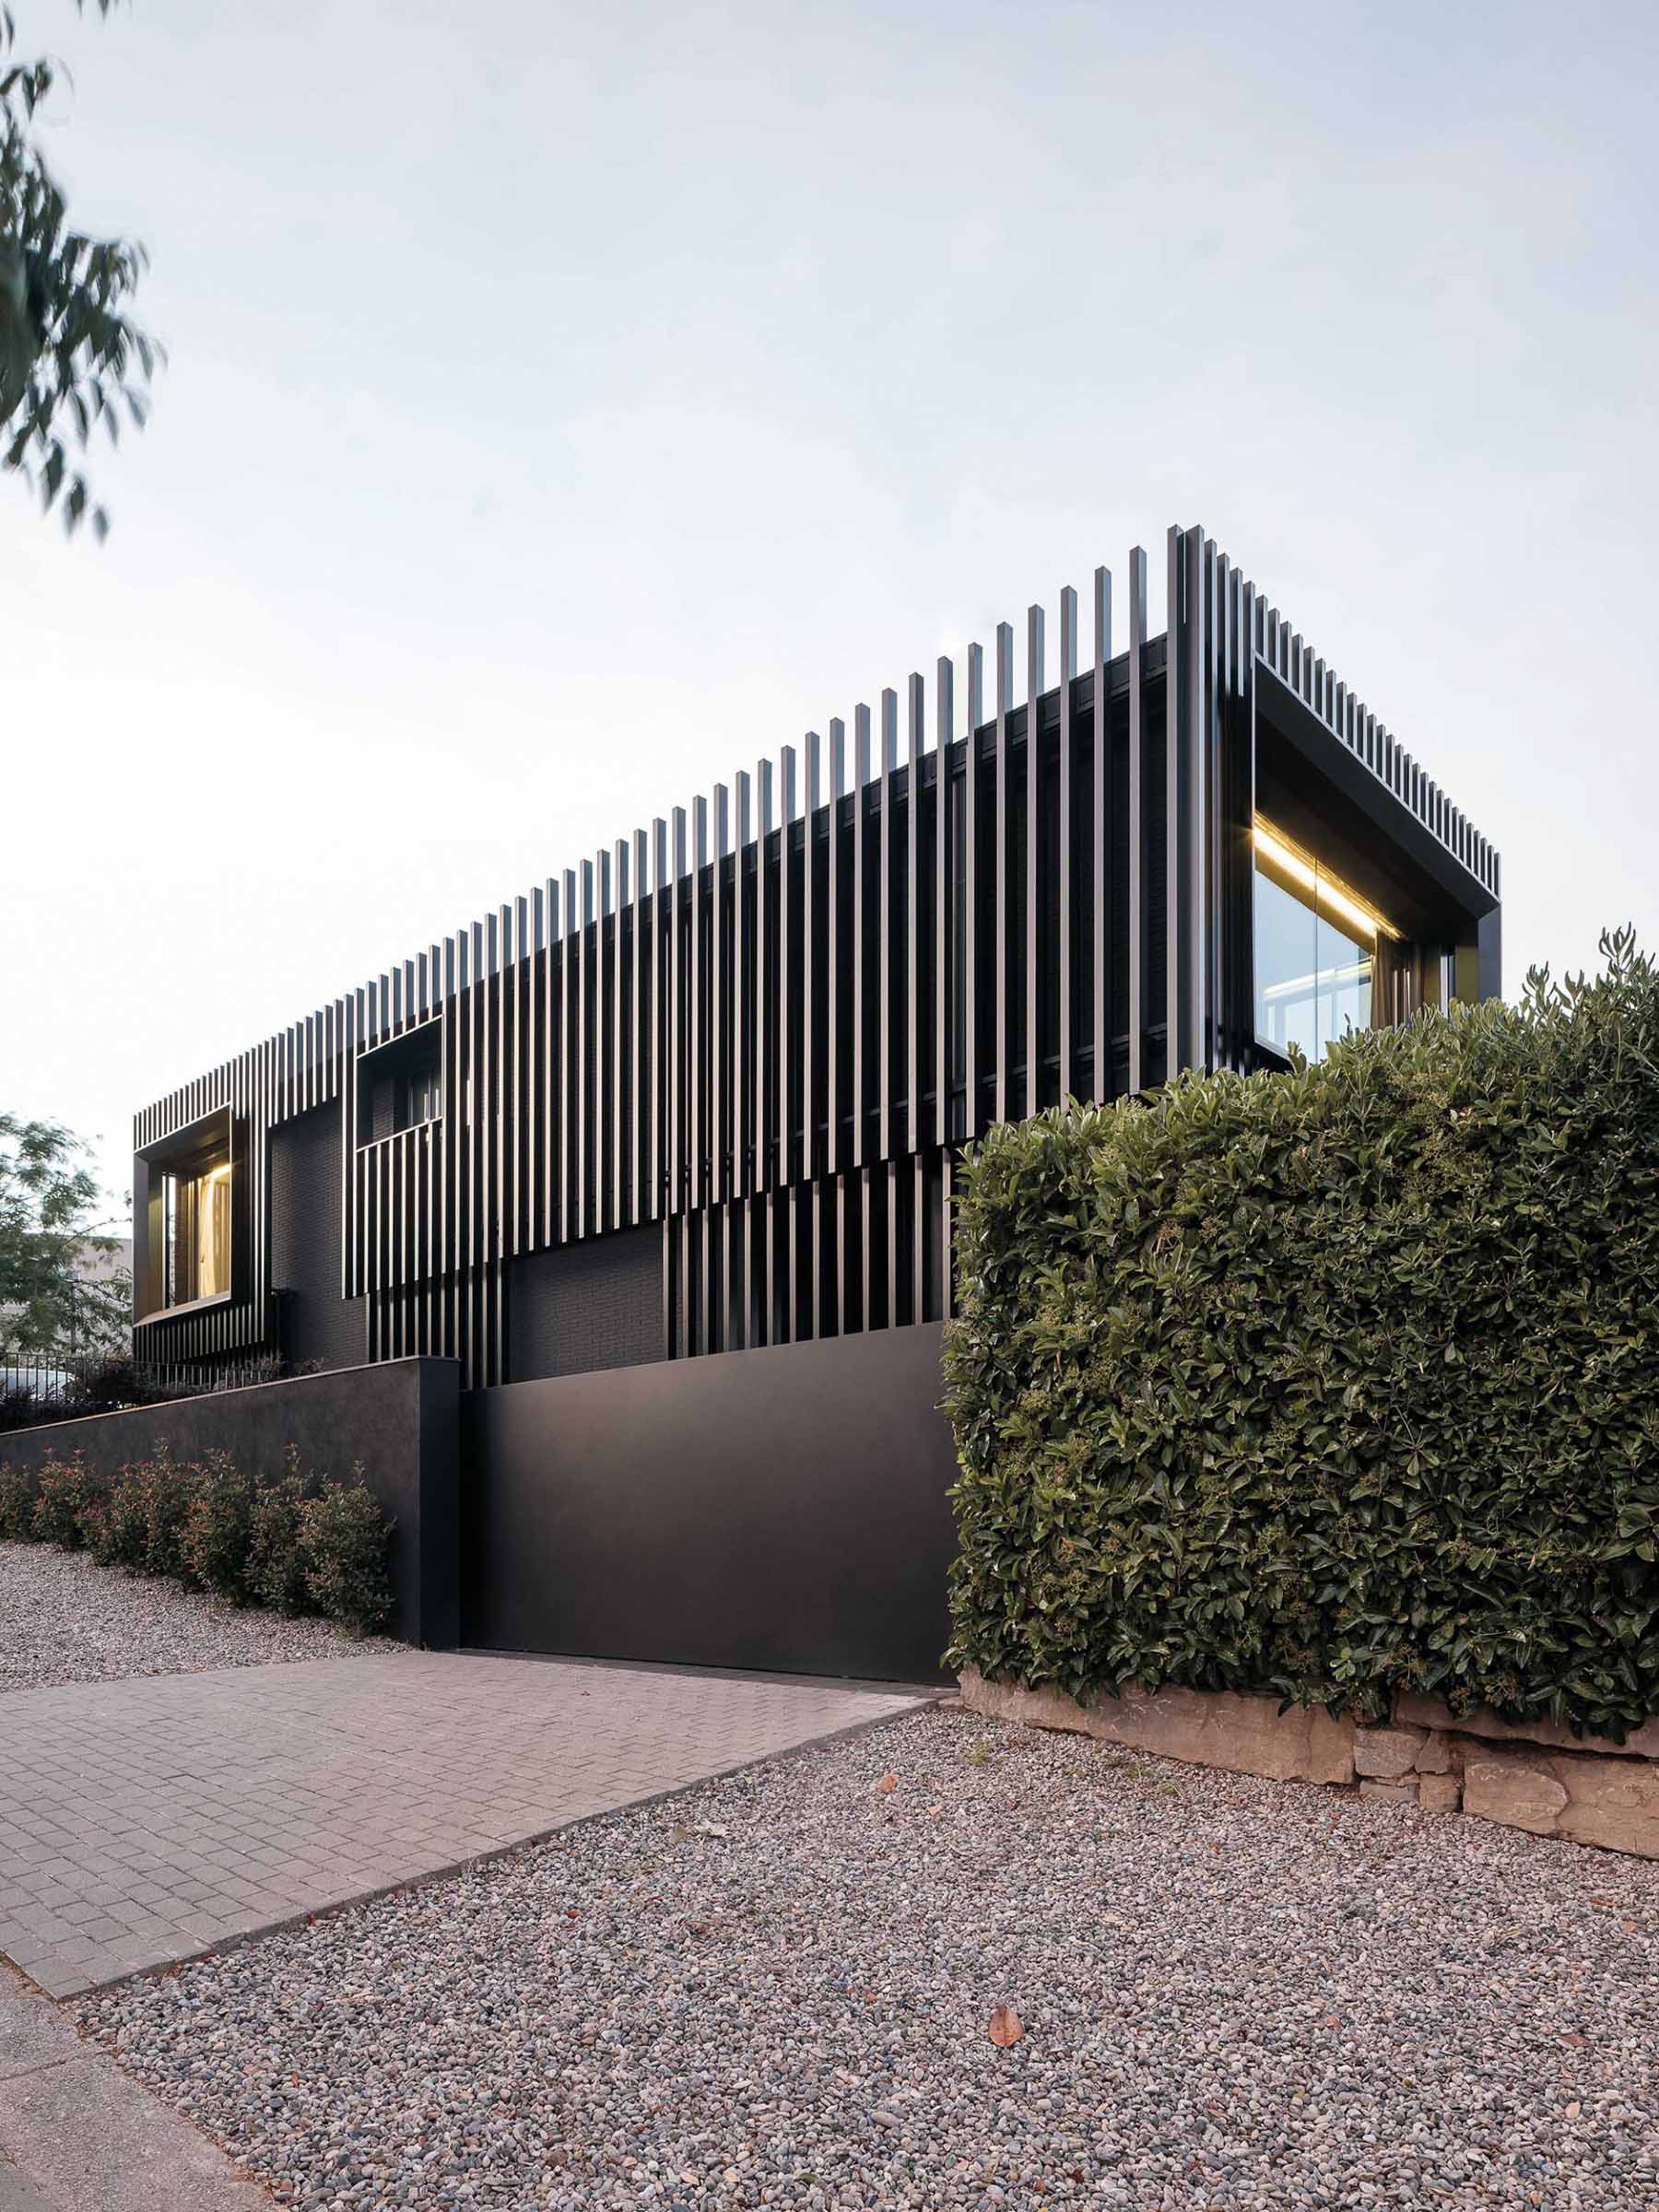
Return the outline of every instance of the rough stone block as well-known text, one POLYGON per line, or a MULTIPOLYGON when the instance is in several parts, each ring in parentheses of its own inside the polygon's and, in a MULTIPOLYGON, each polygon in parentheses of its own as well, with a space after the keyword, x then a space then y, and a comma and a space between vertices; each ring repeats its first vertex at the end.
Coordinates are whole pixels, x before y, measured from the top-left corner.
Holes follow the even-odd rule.
POLYGON ((1089 1734, 1099 1739, 1193 1763, 1273 1779, 1346 1783, 1354 1779, 1352 1723, 1333 1719, 1321 1709, 1291 1708, 1281 1713, 1275 1698, 1233 1692, 1204 1692, 1171 1687, 1150 1693, 1127 1688, 1120 1697, 1102 1696, 1085 1705, 1053 1688, 1031 1690, 1016 1684, 989 1682, 971 1668, 961 1676, 962 1699, 971 1709, 1003 1720, 1089 1734))
POLYGON ((1487 1709, 1455 1716, 1442 1700, 1405 1691, 1394 1699, 1394 1724, 1486 1738, 1489 1740, 1538 1744, 1556 1748, 1606 1756, 1659 1759, 1659 1719, 1650 1721, 1630 1734, 1622 1747, 1599 1736, 1576 1736, 1562 1725, 1542 1719, 1520 1724, 1507 1723, 1487 1709))
POLYGON ((1419 1807, 1425 1814, 1442 1815, 1456 1813, 1462 1806, 1463 1785, 1460 1776, 1450 1772, 1430 1771, 1419 1775, 1418 1784, 1419 1807))
POLYGON ((1415 1770, 1420 1773, 1444 1774, 1454 1770, 1459 1757, 1449 1738, 1438 1731, 1430 1734, 1418 1751, 1415 1760, 1415 1770))
POLYGON ((1410 1771, 1426 1739, 1422 1730, 1394 1726, 1357 1729, 1354 1739, 1354 1762, 1357 1774, 1381 1780, 1397 1779, 1410 1771))
POLYGON ((1394 1778, 1390 1779, 1364 1779, 1359 1782, 1359 1792, 1361 1798, 1387 1802, 1406 1809, 1416 1806, 1418 1801, 1418 1786, 1416 1778, 1394 1778))
POLYGON ((1053 1686, 1033 1689, 1021 1685, 987 1679, 971 1666, 959 1677, 962 1705, 984 1716, 1031 1726, 1087 1735, 1093 1734, 1088 1713, 1077 1700, 1053 1686))
POLYGON ((1572 1840, 1659 1860, 1659 1766, 1620 1759, 1561 1756, 1551 1761, 1552 1772, 1570 1800, 1559 1818, 1557 1832, 1572 1840))
POLYGON ((1569 1792, 1552 1771, 1554 1763, 1546 1752, 1494 1747, 1470 1750, 1465 1760, 1464 1778, 1464 1808, 1466 1813, 1539 1834, 1557 1834, 1559 1816, 1569 1802, 1569 1792))
POLYGON ((1353 1743, 1356 1732, 1354 1723, 1347 1716, 1335 1717, 1317 1706, 1307 1712, 1309 1771, 1307 1780, 1331 1784, 1347 1784, 1354 1780, 1353 1743))

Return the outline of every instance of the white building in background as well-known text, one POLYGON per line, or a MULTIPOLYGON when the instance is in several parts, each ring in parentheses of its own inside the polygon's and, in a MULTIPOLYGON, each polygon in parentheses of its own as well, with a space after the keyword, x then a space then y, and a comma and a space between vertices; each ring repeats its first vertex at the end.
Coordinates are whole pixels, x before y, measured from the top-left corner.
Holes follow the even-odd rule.
MULTIPOLYGON (((95 1236, 82 1239, 75 1255, 71 1275, 76 1284, 92 1289, 116 1282, 120 1278, 130 1280, 133 1259, 133 1241, 130 1233, 124 1235, 95 1236)), ((18 1304, 0 1304, 0 1345, 8 1341, 9 1324, 23 1310, 18 1304)))

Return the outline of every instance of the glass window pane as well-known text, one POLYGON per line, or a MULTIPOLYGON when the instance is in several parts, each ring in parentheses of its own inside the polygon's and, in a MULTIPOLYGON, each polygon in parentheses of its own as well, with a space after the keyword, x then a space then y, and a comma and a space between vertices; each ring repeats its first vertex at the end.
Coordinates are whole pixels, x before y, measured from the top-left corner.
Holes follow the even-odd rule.
POLYGON ((1293 1044, 1312 1061, 1318 1061, 1345 1035, 1371 1027, 1378 940, 1389 926, 1375 920, 1362 900, 1314 857, 1258 817, 1254 826, 1255 1027, 1258 1037, 1281 1050, 1293 1044))
POLYGON ((166 1173, 162 1178, 159 1213, 162 1240, 161 1302, 164 1307, 185 1305, 196 1300, 229 1294, 231 1288, 232 1222, 232 1171, 229 1162, 222 1160, 211 1168, 190 1174, 166 1173))
POLYGON ((1366 1030, 1371 1024, 1371 952, 1323 914, 1318 917, 1319 1022, 1322 1051, 1351 1030, 1366 1030))
POLYGON ((1319 1057, 1316 919, 1312 908, 1258 867, 1255 875, 1254 916, 1256 997, 1255 1033, 1282 1051, 1293 1043, 1311 1058, 1319 1057))
POLYGON ((167 1306, 181 1302, 179 1285, 181 1279, 179 1180, 173 1175, 165 1175, 163 1180, 163 1301, 167 1306))
POLYGON ((229 1291, 230 1227, 230 1171, 228 1163, 216 1168, 199 1179, 196 1187, 196 1254, 194 1297, 203 1298, 224 1294, 229 1291))

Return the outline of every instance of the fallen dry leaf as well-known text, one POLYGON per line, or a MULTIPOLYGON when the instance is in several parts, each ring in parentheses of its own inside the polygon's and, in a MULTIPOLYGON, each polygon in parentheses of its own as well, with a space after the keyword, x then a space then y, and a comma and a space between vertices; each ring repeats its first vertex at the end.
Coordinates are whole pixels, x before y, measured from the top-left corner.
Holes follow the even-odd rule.
POLYGON ((1025 2030, 1018 2011, 1008 2006, 996 2006, 990 2013, 988 2027, 990 2040, 1000 2048, 1010 2047, 1023 2038, 1025 2030))
POLYGON ((888 1772, 877 1786, 877 1794, 889 1794, 897 1788, 897 1773, 888 1772))

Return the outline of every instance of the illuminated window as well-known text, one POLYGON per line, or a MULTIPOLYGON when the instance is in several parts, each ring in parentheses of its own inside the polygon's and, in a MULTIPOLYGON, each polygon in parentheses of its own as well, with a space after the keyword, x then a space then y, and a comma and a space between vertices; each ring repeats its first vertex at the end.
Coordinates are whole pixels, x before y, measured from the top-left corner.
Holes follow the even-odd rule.
POLYGON ((1254 911, 1255 1029, 1258 1038, 1282 1053, 1294 1044, 1310 1061, 1319 1061, 1345 1032, 1371 1027, 1379 943, 1399 934, 1326 867, 1259 817, 1254 823, 1254 911))
POLYGON ((188 1172, 165 1172, 160 1180, 163 1252, 162 1302, 167 1308, 230 1293, 231 1286, 232 1197, 231 1167, 226 1159, 188 1172))
POLYGON ((218 1108, 138 1149, 134 1163, 135 1202, 134 1300, 135 1323, 141 1324, 208 1301, 246 1294, 238 1276, 246 1255, 238 1247, 246 1232, 237 1124, 229 1108, 218 1108))

